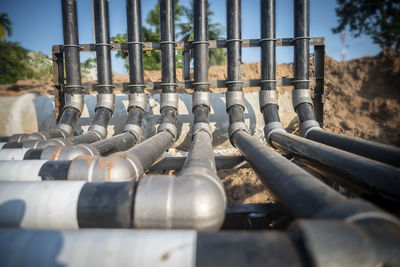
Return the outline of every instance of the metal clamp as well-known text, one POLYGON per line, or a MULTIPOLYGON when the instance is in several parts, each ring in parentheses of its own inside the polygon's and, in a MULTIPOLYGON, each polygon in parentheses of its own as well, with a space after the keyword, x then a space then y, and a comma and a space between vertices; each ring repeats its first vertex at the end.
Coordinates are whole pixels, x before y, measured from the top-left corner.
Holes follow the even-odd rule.
POLYGON ((104 127, 100 125, 96 124, 93 124, 89 127, 88 132, 92 132, 96 134, 99 138, 99 139, 103 139, 107 137, 107 129, 104 127))
POLYGON ((128 131, 134 135, 135 135, 136 138, 138 143, 140 142, 142 134, 142 130, 141 127, 135 124, 126 124, 123 129, 124 133, 126 131, 128 131))
POLYGON ((193 111, 195 107, 201 105, 207 106, 209 109, 211 104, 211 99, 210 92, 197 91, 199 92, 194 92, 192 95, 192 109, 193 111))
POLYGON ((301 136, 307 138, 307 134, 312 130, 322 130, 318 122, 314 120, 308 120, 301 123, 299 128, 301 136))
MULTIPOLYGON (((235 122, 230 124, 228 129, 229 135, 230 140, 234 133, 240 130, 245 131, 245 132, 250 134, 249 130, 247 126, 244 122, 235 122)), ((231 142, 232 144, 232 139, 231 142)))
POLYGON ((278 40, 275 38, 261 38, 263 39, 259 39, 258 42, 259 43, 267 41, 272 41, 276 42, 278 40))
POLYGON ((209 45, 209 41, 192 41, 191 45, 193 46, 194 45, 201 44, 205 44, 209 45))
POLYGON ((115 102, 115 95, 113 94, 97 94, 97 100, 96 109, 97 109, 101 107, 109 109, 112 112, 114 112, 115 102))
POLYGON ((172 107, 178 110, 178 94, 176 93, 161 93, 161 109, 165 107, 172 107))
POLYGON ((311 97, 311 90, 309 89, 294 89, 292 92, 292 100, 293 108, 296 109, 296 107, 300 104, 305 103, 309 103, 312 105, 313 103, 311 97))
POLYGON ((260 107, 261 111, 267 104, 273 104, 278 105, 278 95, 276 90, 260 90, 259 95, 259 99, 260 107))
POLYGON ((245 109, 244 100, 244 95, 243 91, 227 91, 226 94, 226 109, 228 110, 231 106, 235 105, 239 105, 243 107, 243 109, 245 109))
POLYGON ((193 125, 192 134, 192 139, 194 135, 200 131, 204 131, 208 133, 210 135, 211 139, 213 138, 212 133, 211 127, 209 123, 201 122, 199 122, 193 125))
POLYGON ((145 93, 130 93, 128 96, 129 101, 128 106, 128 110, 132 107, 138 107, 142 109, 144 111, 146 111, 146 97, 145 93))
POLYGON ((84 106, 84 95, 80 94, 66 94, 65 97, 65 104, 64 109, 70 107, 77 109, 80 113, 82 113, 84 106))
POLYGON ((167 131, 172 134, 174 142, 177 138, 177 128, 175 124, 171 123, 161 123, 158 128, 157 132, 167 131))
POLYGON ((277 122, 269 122, 271 123, 267 123, 264 128, 264 134, 267 141, 270 146, 274 147, 270 139, 270 135, 275 132, 285 132, 284 128, 282 124, 283 123, 277 122))

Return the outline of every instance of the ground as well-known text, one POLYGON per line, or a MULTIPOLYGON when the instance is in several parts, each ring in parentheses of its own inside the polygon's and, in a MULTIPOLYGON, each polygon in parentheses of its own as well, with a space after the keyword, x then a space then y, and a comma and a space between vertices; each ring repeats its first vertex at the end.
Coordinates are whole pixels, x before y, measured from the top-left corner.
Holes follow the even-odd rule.
MULTIPOLYGON (((353 60, 341 64, 326 55, 325 62, 324 128, 329 131, 363 138, 400 147, 400 56, 380 54, 373 57, 366 57, 353 60)), ((218 173, 226 189, 228 199, 230 203, 262 203, 274 201, 272 197, 252 169, 245 168, 234 170, 219 170, 218 173)), ((52 81, 38 81, 29 80, 18 82, 14 85, 0 85, 0 96, 17 95, 32 91, 44 94, 53 94, 52 81)), ((260 63, 242 64, 243 79, 260 79, 260 63)), ((226 79, 226 66, 211 66, 209 73, 209 80, 226 79)), ((277 68, 277 77, 293 77, 293 64, 279 64, 277 68)), ((160 71, 145 71, 145 81, 158 81, 162 78, 160 71)), ((113 79, 114 83, 128 82, 128 76, 114 74, 113 79)), ((281 95, 290 91, 292 87, 279 87, 277 92, 281 95)), ((183 73, 178 69, 176 78, 181 79, 183 73)), ((96 81, 84 81, 86 85, 94 84, 96 81)), ((310 62, 310 69, 313 74, 313 58, 310 62)), ((245 88, 246 91, 258 90, 258 88, 245 88)), ((290 131, 295 131, 297 127, 291 127, 290 131)), ((219 88, 212 91, 221 91, 219 88)))

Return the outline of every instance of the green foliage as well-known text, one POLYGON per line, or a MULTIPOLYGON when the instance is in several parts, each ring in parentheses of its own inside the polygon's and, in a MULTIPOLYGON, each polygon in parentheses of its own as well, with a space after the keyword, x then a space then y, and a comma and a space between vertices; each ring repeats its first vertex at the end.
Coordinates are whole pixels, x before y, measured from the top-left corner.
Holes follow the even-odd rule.
MULTIPOLYGON (((149 11, 146 18, 146 22, 151 26, 155 28, 155 32, 159 34, 160 32, 160 15, 159 4, 157 3, 153 9, 149 11)), ((180 21, 181 17, 183 14, 183 7, 179 4, 179 0, 174 0, 174 17, 175 21, 180 21)))
POLYGON ((27 78, 31 79, 40 80, 47 80, 51 79, 53 71, 52 61, 46 56, 44 55, 40 52, 28 52, 27 66, 32 70, 28 73, 27 78))
POLYGON ((11 36, 12 34, 12 30, 11 25, 12 25, 11 21, 6 13, 1 13, 0 16, 0 40, 5 40, 6 34, 7 32, 7 36, 11 36))
POLYGON ((331 30, 335 33, 339 33, 348 27, 355 37, 359 37, 362 33, 370 36, 376 44, 380 45, 381 48, 385 50, 390 50, 394 48, 400 50, 400 1, 384 0, 337 0, 338 7, 335 10, 338 17, 338 26, 331 30))
POLYGON ((96 58, 91 58, 91 57, 89 58, 83 62, 80 63, 81 70, 81 74, 83 78, 88 78, 89 74, 90 74, 90 70, 96 67, 97 63, 96 58))
POLYGON ((0 40, 0 84, 5 84, 14 83, 19 80, 24 79, 32 75, 32 69, 29 67, 28 62, 29 57, 28 54, 29 51, 20 46, 18 43, 5 41, 0 40))

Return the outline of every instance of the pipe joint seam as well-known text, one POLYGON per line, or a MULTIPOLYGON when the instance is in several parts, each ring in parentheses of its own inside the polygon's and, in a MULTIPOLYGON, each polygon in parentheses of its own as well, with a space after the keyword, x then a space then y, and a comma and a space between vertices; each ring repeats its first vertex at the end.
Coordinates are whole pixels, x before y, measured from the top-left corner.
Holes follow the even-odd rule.
POLYGON ((56 129, 63 131, 64 133, 63 132, 64 137, 69 137, 74 135, 74 129, 73 127, 69 125, 64 123, 59 123, 61 124, 57 124, 56 129))
POLYGON ((81 144, 73 146, 64 148, 59 150, 58 153, 57 158, 54 159, 61 160, 73 160, 78 157, 83 155, 88 156, 99 156, 100 154, 99 152, 93 145, 89 144, 81 144))
POLYGON ((235 122, 230 124, 228 129, 229 137, 230 141, 232 145, 234 144, 232 138, 235 132, 240 131, 244 131, 249 134, 250 134, 250 132, 247 126, 244 122, 235 122))
POLYGON ((141 139, 142 133, 142 129, 139 125, 133 124, 126 124, 123 129, 124 132, 128 131, 136 137, 137 141, 137 143, 139 143, 141 139))
POLYGON ((65 103, 64 110, 67 108, 73 108, 77 109, 80 113, 80 115, 83 111, 84 105, 84 95, 82 94, 66 94, 65 97, 65 103))
POLYGON ((211 140, 213 139, 212 130, 210 125, 208 124, 210 123, 200 122, 193 125, 192 135, 192 139, 199 131, 204 131, 210 135, 211 140))
POLYGON ((271 134, 275 132, 285 132, 284 128, 281 122, 269 122, 271 123, 267 123, 264 128, 264 133, 266 140, 271 147, 274 147, 270 139, 271 134))
POLYGON ((192 95, 192 112, 195 108, 196 107, 202 105, 207 106, 210 110, 211 102, 211 96, 210 92, 197 91, 199 92, 194 92, 192 95))
POLYGON ((177 93, 161 93, 160 110, 161 110, 166 107, 172 107, 177 110, 178 110, 178 104, 179 98, 177 93))
POLYGON ((313 104, 311 96, 311 90, 309 89, 294 89, 292 92, 292 102, 294 110, 296 110, 296 109, 299 104, 306 103, 313 105, 313 104))
POLYGON ((95 134, 100 138, 98 139, 103 139, 107 137, 107 128, 104 127, 100 125, 96 124, 93 124, 89 127, 88 132, 91 132, 95 134))
POLYGON ((322 130, 318 122, 314 120, 309 120, 302 122, 300 125, 300 132, 301 136, 305 137, 306 138, 308 133, 312 130, 322 130))
POLYGON ((114 112, 115 102, 115 95, 113 94, 97 94, 97 102, 95 110, 96 110, 101 107, 109 109, 112 113, 114 112))
POLYGON ((260 110, 262 111, 265 106, 269 104, 274 104, 278 106, 278 95, 276 90, 260 90, 259 95, 260 110))
POLYGON ((244 95, 243 91, 227 91, 226 94, 226 110, 228 111, 231 106, 236 105, 242 106, 243 110, 245 110, 244 99, 244 95))
POLYGON ((380 220, 387 221, 394 224, 398 226, 400 226, 400 221, 394 216, 390 215, 390 214, 379 211, 367 211, 359 213, 358 213, 345 218, 345 222, 352 223, 356 223, 360 221, 367 220, 380 220))
POLYGON ((132 177, 134 181, 138 181, 141 178, 145 171, 142 164, 141 160, 135 155, 133 153, 119 152, 124 154, 126 158, 130 163, 134 171, 134 175, 132 177))
POLYGON ((170 133, 173 137, 174 142, 176 141, 177 137, 177 128, 175 124, 171 123, 161 123, 158 128, 157 132, 159 132, 166 131, 170 133))
POLYGON ((128 106, 128 110, 132 107, 136 107, 140 108, 144 111, 146 111, 146 97, 145 93, 131 93, 128 95, 129 101, 128 106))

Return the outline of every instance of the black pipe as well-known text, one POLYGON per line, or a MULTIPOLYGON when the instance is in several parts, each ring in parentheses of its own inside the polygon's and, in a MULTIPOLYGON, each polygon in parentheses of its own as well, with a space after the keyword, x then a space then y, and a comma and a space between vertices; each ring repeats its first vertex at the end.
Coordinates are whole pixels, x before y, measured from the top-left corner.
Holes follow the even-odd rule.
POLYGON ((138 141, 135 135, 134 135, 129 132, 125 132, 120 134, 119 134, 109 138, 92 143, 92 144, 99 152, 101 156, 106 156, 120 151, 124 151, 129 149, 134 146, 137 142, 138 141))
MULTIPOLYGON (((194 40, 192 44, 194 48, 194 82, 193 84, 195 92, 209 92, 208 75, 209 56, 208 47, 208 15, 207 17, 208 1, 206 0, 194 0, 194 40)), ((209 107, 204 105, 198 105, 193 108, 194 118, 194 124, 202 122, 207 123, 209 122, 209 107)))
POLYGON ((283 132, 275 132, 270 135, 271 142, 277 147, 290 152, 301 159, 307 161, 320 168, 332 171, 342 178, 341 180, 358 188, 363 192, 389 200, 400 201, 400 170, 388 165, 375 161, 322 144, 283 132))
POLYGON ((358 138, 350 137, 346 136, 319 130, 310 130, 306 137, 309 139, 331 146, 356 154, 378 161, 398 167, 400 167, 400 149, 392 146, 381 144, 365 140, 358 138))

